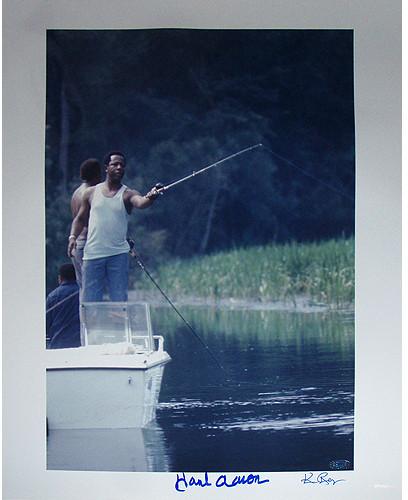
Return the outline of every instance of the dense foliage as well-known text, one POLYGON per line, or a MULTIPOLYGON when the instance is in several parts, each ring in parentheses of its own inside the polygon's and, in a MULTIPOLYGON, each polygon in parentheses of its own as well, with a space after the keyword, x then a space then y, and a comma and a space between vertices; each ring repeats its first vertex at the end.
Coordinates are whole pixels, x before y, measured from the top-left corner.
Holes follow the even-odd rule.
POLYGON ((157 264, 169 257, 183 258, 244 246, 325 239, 354 233, 354 122, 353 99, 353 38, 350 30, 108 30, 50 30, 47 36, 46 191, 47 257, 47 289, 55 282, 56 266, 65 260, 66 242, 71 220, 69 201, 72 191, 79 182, 79 164, 88 157, 102 158, 107 151, 118 148, 127 155, 128 162, 125 183, 145 193, 157 180, 167 183, 250 145, 262 142, 277 154, 258 148, 169 191, 151 209, 133 214, 129 231, 150 264, 157 264))

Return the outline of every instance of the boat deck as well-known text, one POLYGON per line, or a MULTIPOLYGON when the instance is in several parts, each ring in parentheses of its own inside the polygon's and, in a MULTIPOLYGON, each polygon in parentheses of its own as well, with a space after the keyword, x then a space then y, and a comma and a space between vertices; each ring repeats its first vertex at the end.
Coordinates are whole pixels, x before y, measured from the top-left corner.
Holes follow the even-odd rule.
POLYGON ((162 363, 167 363, 171 359, 167 352, 159 350, 148 352, 133 352, 132 345, 116 344, 110 345, 91 345, 84 347, 48 350, 46 353, 46 364, 47 370, 89 368, 124 368, 145 370, 162 363))

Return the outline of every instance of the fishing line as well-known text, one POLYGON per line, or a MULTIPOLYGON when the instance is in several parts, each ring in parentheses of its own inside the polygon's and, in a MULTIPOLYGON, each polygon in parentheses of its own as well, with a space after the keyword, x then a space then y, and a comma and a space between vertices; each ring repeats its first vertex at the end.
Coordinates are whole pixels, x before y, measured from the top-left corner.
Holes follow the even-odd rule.
POLYGON ((225 369, 220 363, 215 355, 208 346, 196 332, 183 316, 166 294, 154 279, 146 268, 143 262, 139 256, 134 249, 134 241, 128 238, 128 242, 130 246, 130 254, 136 261, 140 267, 160 292, 173 309, 182 320, 196 338, 206 350, 218 367, 227 375, 227 373, 225 369))
POLYGON ((346 193, 320 179, 313 175, 286 158, 276 153, 264 145, 262 145, 264 149, 276 157, 283 161, 287 163, 305 175, 311 178, 317 182, 323 185, 332 191, 348 199, 354 203, 354 198, 350 196, 346 193))

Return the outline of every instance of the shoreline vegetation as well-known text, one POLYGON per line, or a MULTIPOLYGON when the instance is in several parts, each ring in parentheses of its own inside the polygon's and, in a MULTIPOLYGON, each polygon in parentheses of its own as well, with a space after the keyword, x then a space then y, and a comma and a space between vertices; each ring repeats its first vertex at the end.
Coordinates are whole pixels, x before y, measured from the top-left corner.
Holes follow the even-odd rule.
MULTIPOLYGON (((157 268, 152 274, 162 289, 174 300, 186 303, 221 304, 274 304, 278 303, 300 308, 314 306, 320 306, 338 309, 354 307, 354 238, 341 238, 315 243, 303 243, 273 244, 231 250, 185 260, 173 260, 157 268)), ((138 279, 135 292, 138 296, 156 289, 149 279, 138 279)))

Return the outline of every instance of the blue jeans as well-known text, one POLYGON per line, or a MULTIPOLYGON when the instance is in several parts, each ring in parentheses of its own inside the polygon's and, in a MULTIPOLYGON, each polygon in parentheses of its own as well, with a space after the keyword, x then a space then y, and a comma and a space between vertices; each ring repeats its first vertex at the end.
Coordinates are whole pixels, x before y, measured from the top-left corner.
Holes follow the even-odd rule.
POLYGON ((83 277, 82 302, 98 302, 103 300, 103 293, 106 284, 109 295, 111 301, 127 301, 128 281, 128 253, 122 253, 122 254, 101 258, 89 260, 84 260, 82 269, 83 277))

